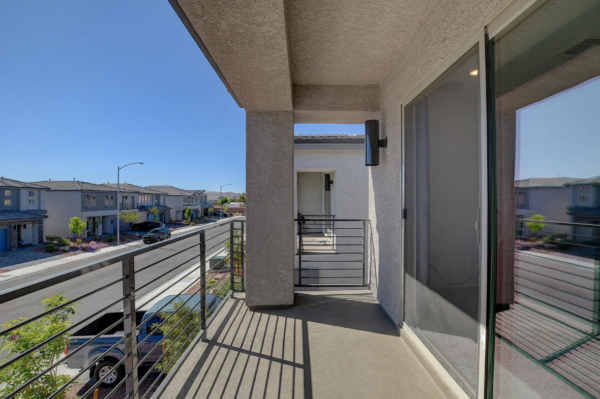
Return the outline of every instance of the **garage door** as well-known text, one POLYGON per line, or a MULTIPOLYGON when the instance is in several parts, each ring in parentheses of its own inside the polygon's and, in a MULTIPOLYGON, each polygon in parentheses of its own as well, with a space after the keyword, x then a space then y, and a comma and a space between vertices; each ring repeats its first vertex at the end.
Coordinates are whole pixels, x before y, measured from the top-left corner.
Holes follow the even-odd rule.
POLYGON ((7 243, 8 234, 8 230, 6 229, 0 229, 0 252, 2 252, 7 251, 8 247, 8 241, 7 243))

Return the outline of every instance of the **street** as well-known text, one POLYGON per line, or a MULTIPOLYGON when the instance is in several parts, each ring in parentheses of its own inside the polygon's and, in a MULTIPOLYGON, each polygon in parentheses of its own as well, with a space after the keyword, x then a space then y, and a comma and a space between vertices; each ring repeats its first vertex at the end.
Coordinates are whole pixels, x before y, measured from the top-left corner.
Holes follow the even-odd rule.
MULTIPOLYGON (((67 298, 74 298, 83 295, 120 278, 122 274, 122 266, 120 262, 84 275, 46 289, 3 304, 0 314, 0 324, 23 317, 29 318, 38 314, 43 310, 40 303, 43 299, 53 294, 63 292, 67 298)), ((194 236, 140 255, 135 257, 135 271, 139 270, 148 265, 170 256, 179 251, 184 251, 136 275, 136 286, 141 287, 169 270, 174 269, 161 278, 136 292, 136 298, 140 298, 167 281, 191 267, 199 261, 199 253, 198 236, 194 236)), ((74 323, 83 319, 113 302, 122 296, 122 284, 120 282, 82 300, 76 308, 76 312, 72 319, 74 323)), ((0 284, 0 291, 4 290, 68 270, 91 262, 86 261, 73 263, 47 271, 21 277, 0 284)), ((228 238, 229 224, 207 230, 206 237, 207 257, 223 250, 223 245, 216 245, 228 238)), ((122 305, 118 303, 107 311, 115 311, 121 309, 122 305)), ((111 257, 119 252, 112 252, 105 257, 111 257)), ((92 262, 98 262, 104 258, 97 257, 92 262)))

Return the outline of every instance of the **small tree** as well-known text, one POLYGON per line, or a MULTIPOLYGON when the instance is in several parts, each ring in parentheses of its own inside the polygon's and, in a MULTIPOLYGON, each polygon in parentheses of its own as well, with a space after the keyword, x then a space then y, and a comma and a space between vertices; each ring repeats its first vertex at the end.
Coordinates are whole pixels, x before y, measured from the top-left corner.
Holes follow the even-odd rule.
POLYGON ((74 236, 76 238, 80 237, 85 230, 86 228, 86 223, 82 218, 78 217, 72 217, 68 226, 70 231, 74 236))
POLYGON ((148 211, 153 215, 154 220, 158 220, 156 218, 159 213, 160 213, 159 209, 155 206, 148 211))
POLYGON ((246 203, 246 195, 247 194, 243 193, 238 197, 237 201, 239 202, 246 203))
POLYGON ((526 225, 534 237, 545 228, 545 223, 541 223, 547 218, 543 215, 537 214, 532 216, 528 219, 534 220, 537 222, 526 222, 526 225))
POLYGON ((227 213, 229 210, 229 205, 225 204, 222 208, 223 212, 227 213))
POLYGON ((192 219, 193 212, 191 208, 186 208, 184 212, 184 214, 186 218, 186 222, 189 223, 191 222, 191 217, 192 219))
MULTIPOLYGON (((1 360, 6 361, 59 333, 71 325, 70 316, 75 313, 75 305, 68 305, 37 320, 16 329, 8 331, 2 336, 3 341, 0 345, 0 351, 8 354, 1 360)), ((65 347, 70 341, 70 334, 65 333, 45 345, 39 350, 34 351, 0 371, 0 386, 6 384, 0 391, 0 397, 6 396, 47 368, 53 365, 63 353, 65 347)), ((60 374, 56 367, 31 384, 16 397, 21 398, 45 398, 50 396, 59 388, 70 380, 70 375, 60 374)), ((47 312, 69 301, 63 293, 44 299, 41 303, 47 312)), ((5 323, 1 328, 9 329, 25 320, 25 317, 5 323)), ((62 399, 66 398, 66 390, 55 397, 62 399)))
POLYGON ((208 209, 208 214, 209 216, 213 216, 213 211, 214 211, 212 207, 208 209))
POLYGON ((223 197, 218 200, 218 205, 221 206, 226 203, 230 203, 232 201, 227 197, 223 197))
POLYGON ((126 212, 121 212, 119 216, 120 220, 124 220, 123 221, 125 225, 126 231, 129 231, 131 224, 139 222, 140 217, 138 213, 133 211, 124 211, 126 212))

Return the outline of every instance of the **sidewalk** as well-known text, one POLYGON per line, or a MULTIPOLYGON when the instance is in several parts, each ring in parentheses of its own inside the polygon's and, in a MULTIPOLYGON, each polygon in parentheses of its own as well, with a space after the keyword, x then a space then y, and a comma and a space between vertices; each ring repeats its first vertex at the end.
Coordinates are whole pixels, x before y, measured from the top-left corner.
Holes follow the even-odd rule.
MULTIPOLYGON (((0 274, 0 282, 5 282, 13 279, 67 265, 72 263, 95 259, 98 257, 105 257, 113 254, 117 252, 124 252, 128 250, 141 247, 144 241, 140 240, 135 242, 118 246, 112 246, 107 248, 103 248, 95 252, 81 254, 65 257, 60 259, 43 261, 35 261, 17 265, 19 268, 12 268, 8 267, 0 270, 9 270, 0 274)), ((209 224, 181 228, 172 232, 172 236, 176 236, 196 230, 209 224)))

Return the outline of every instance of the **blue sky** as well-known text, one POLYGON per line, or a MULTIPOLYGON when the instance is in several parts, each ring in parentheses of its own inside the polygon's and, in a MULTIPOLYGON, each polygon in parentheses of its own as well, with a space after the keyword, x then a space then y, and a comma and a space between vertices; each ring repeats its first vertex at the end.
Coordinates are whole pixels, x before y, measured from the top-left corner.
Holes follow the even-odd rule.
MULTIPOLYGON (((122 180, 141 185, 169 184, 183 188, 218 190, 221 184, 232 183, 227 189, 245 192, 245 113, 235 103, 166 0, 89 1, 73 0, 48 1, 2 0, 0 6, 0 174, 10 178, 26 181, 76 179, 93 182, 116 182, 116 166, 137 161, 145 163, 122 170, 122 180)), ((364 129, 361 125, 297 125, 296 133, 362 133, 364 129)))
POLYGON ((520 154, 515 179, 525 179, 533 176, 542 177, 554 177, 558 176, 584 178, 600 175, 600 156, 598 152, 600 145, 600 78, 595 78, 518 111, 518 128, 517 147, 520 154))

